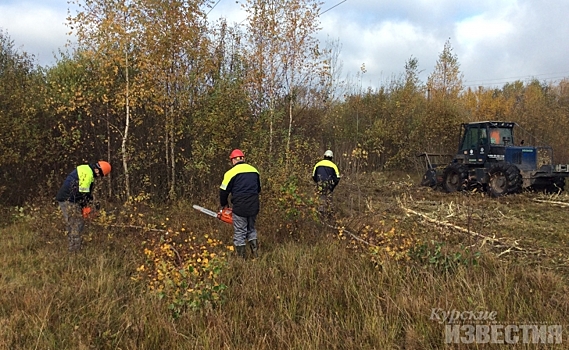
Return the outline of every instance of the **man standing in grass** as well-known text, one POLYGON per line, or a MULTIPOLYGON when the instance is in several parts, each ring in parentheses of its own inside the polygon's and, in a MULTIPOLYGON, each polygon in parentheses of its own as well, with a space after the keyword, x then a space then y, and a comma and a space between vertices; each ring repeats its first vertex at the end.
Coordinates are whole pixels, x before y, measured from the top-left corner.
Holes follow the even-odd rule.
POLYGON ((340 180, 340 174, 336 165, 332 162, 333 154, 332 150, 327 150, 324 154, 324 159, 320 161, 314 166, 313 173, 313 180, 317 186, 317 192, 319 196, 319 201, 318 212, 321 214, 331 214, 332 194, 335 188, 338 184, 340 180))
POLYGON ((233 208, 232 216, 234 229, 234 235, 233 239, 235 248, 238 255, 243 258, 246 258, 246 244, 249 243, 253 258, 258 257, 258 249, 257 232, 255 228, 256 217, 260 208, 260 204, 259 195, 261 191, 260 176, 256 168, 250 165, 245 163, 244 154, 241 150, 235 149, 231 153, 229 157, 233 167, 225 173, 220 189, 220 204, 222 209, 229 205, 228 198, 231 193, 231 201, 233 208))
POLYGON ((94 178, 108 175, 111 170, 111 165, 105 161, 100 161, 96 163, 88 165, 79 165, 68 175, 56 196, 64 218, 68 235, 69 251, 75 252, 81 250, 82 240, 81 234, 84 228, 83 208, 86 208, 93 199, 92 193, 94 178))

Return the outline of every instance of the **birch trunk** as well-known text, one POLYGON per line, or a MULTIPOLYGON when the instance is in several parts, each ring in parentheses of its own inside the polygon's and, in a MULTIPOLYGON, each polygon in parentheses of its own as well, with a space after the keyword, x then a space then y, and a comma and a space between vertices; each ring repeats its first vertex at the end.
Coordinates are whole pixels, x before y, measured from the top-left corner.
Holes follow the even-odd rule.
POLYGON ((126 109, 125 126, 122 141, 121 147, 123 158, 122 160, 123 164, 125 179, 125 190, 126 194, 127 202, 131 200, 130 187, 129 174, 128 165, 128 161, 127 144, 130 122, 129 96, 129 82, 128 59, 128 53, 126 53, 125 58, 126 92, 126 109))

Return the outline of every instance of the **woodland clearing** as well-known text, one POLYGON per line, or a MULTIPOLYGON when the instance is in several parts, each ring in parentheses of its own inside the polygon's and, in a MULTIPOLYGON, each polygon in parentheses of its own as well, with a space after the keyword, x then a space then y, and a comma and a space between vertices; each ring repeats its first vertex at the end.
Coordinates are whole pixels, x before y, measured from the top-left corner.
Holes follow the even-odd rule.
MULTIPOLYGON (((444 193, 417 186, 413 177, 378 173, 343 179, 335 194, 336 219, 322 223, 315 219, 308 195, 288 212, 266 206, 258 219, 262 255, 256 260, 242 261, 231 254, 231 227, 191 209, 191 203, 181 201, 171 206, 159 206, 140 201, 91 222, 86 247, 80 254, 68 254, 56 207, 48 205, 5 209, 7 221, 1 228, 2 239, 0 315, 0 347, 8 349, 154 349, 163 348, 186 349, 429 349, 478 347, 491 348, 533 348, 539 345, 520 341, 514 345, 446 343, 444 324, 432 318, 435 311, 495 312, 499 324, 553 324, 565 327, 569 306, 567 233, 569 198, 565 193, 550 195, 525 193, 493 199, 481 193, 444 193)), ((554 348, 567 348, 563 344, 542 344, 554 348)))

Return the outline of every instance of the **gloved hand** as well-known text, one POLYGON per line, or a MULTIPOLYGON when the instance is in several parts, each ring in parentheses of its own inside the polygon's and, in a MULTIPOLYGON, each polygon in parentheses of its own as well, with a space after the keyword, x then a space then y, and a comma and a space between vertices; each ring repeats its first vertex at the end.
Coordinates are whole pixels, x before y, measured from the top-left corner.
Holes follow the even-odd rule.
POLYGON ((225 209, 229 208, 229 205, 224 205, 226 206, 219 206, 219 208, 217 212, 217 216, 220 220, 222 215, 222 214, 225 209))
POLYGON ((223 209, 218 212, 217 217, 219 219, 224 222, 231 224, 233 223, 232 216, 232 210, 229 206, 225 206, 223 209))

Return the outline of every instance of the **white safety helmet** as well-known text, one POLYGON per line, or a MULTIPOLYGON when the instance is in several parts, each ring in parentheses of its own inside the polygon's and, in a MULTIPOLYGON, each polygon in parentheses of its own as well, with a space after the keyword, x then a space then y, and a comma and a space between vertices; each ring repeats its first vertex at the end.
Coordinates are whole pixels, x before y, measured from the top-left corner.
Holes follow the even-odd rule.
POLYGON ((333 156, 333 152, 330 150, 326 150, 324 154, 324 157, 327 157, 332 158, 333 156))

